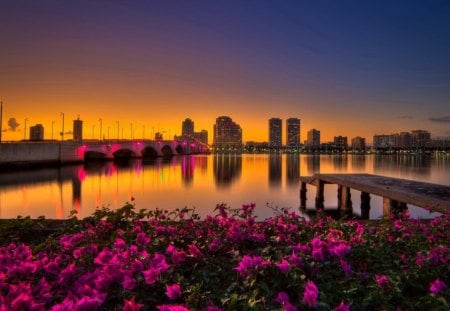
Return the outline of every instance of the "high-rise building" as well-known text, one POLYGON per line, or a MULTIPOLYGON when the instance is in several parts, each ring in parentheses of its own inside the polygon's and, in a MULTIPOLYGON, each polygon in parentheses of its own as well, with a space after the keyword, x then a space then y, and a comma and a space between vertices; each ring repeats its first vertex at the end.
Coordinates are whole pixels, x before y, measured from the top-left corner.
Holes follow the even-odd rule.
POLYGON ((396 135, 394 134, 387 135, 383 134, 381 135, 374 135, 373 138, 373 147, 376 148, 383 148, 381 149, 394 148, 396 145, 396 135))
POLYGON ((397 148, 402 149, 410 149, 412 146, 412 138, 410 133, 408 132, 401 132, 397 135, 396 146, 397 148))
POLYGON ((73 140, 81 142, 83 139, 82 131, 83 127, 83 121, 78 118, 77 120, 73 120, 73 140))
POLYGON ((289 146, 299 146, 300 144, 300 119, 296 118, 288 118, 286 121, 286 134, 287 132, 286 139, 286 145, 289 146))
POLYGON ((339 151, 343 151, 348 149, 348 143, 347 136, 334 136, 334 140, 333 140, 335 148, 339 151))
POLYGON ((40 141, 44 140, 44 129, 42 125, 40 124, 36 124, 35 126, 31 126, 30 129, 30 140, 35 141, 40 141))
POLYGON ((276 148, 281 148, 282 146, 282 120, 279 118, 273 118, 269 119, 269 147, 276 148))
POLYGON ((308 148, 312 149, 316 149, 316 150, 320 148, 320 131, 315 129, 311 129, 311 130, 307 132, 307 137, 306 144, 308 148))
POLYGON ((188 136, 193 134, 194 132, 194 123, 190 118, 186 118, 182 123, 182 135, 184 136, 188 136))
POLYGON ((353 150, 360 151, 364 151, 366 147, 366 143, 365 138, 357 136, 357 137, 352 138, 351 143, 351 147, 353 150))
POLYGON ((415 148, 423 148, 428 146, 431 141, 431 135, 428 131, 424 130, 413 130, 411 133, 412 146, 415 148))
POLYGON ((242 148, 242 130, 240 126, 236 123, 228 116, 221 116, 216 119, 216 124, 215 122, 214 129, 213 146, 216 148, 242 148))

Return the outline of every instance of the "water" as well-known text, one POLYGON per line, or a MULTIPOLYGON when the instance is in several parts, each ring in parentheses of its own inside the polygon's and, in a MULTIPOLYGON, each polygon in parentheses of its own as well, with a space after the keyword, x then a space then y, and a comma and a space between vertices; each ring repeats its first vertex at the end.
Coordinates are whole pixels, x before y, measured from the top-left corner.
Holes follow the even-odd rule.
MULTIPOLYGON (((106 206, 117 208, 133 198, 137 208, 155 209, 154 208, 172 209, 186 207, 195 207, 202 216, 210 214, 218 203, 225 203, 232 207, 239 207, 243 204, 256 203, 256 213, 260 220, 274 215, 270 207, 286 207, 298 212, 299 203, 299 176, 307 176, 316 173, 368 173, 450 185, 450 156, 404 156, 348 155, 344 156, 328 155, 206 155, 174 157, 170 159, 157 159, 153 161, 131 160, 126 162, 86 163, 88 164, 0 174, 0 218, 14 218, 18 215, 36 217, 43 215, 48 218, 57 219, 67 218, 71 210, 77 210, 80 217, 89 216, 97 207, 106 206)), ((325 187, 325 206, 337 207, 337 186, 330 186, 325 187)), ((372 196, 370 218, 375 219, 382 215, 381 198, 372 196)), ((352 196, 355 215, 360 215, 359 204, 359 193, 352 190, 352 196)), ((313 209, 315 191, 314 187, 308 187, 308 209, 313 209)), ((412 207, 411 212, 418 217, 428 216, 428 212, 412 207)))

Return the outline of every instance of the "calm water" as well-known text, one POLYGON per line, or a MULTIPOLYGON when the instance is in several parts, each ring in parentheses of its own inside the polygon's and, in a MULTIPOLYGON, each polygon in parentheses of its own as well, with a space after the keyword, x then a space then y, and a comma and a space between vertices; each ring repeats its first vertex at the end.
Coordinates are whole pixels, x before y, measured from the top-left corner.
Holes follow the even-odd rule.
MULTIPOLYGON (((109 162, 105 163, 94 163, 50 169, 34 170, 0 174, 0 218, 13 218, 19 215, 37 217, 41 215, 57 219, 66 218, 71 210, 76 209, 81 217, 88 216, 99 206, 120 207, 134 197, 137 207, 151 209, 156 208, 173 209, 186 206, 193 207, 203 216, 212 212, 216 204, 224 202, 233 207, 238 207, 246 203, 256 203, 256 212, 260 219, 272 216, 272 211, 267 205, 275 207, 288 207, 298 211, 299 203, 299 177, 316 173, 370 173, 436 183, 450 185, 450 156, 340 156, 322 155, 318 156, 306 155, 199 155, 160 159, 150 162, 135 160, 124 163, 109 162)), ((325 206, 337 207, 336 186, 327 186, 325 192, 325 206)), ((380 197, 372 197, 370 218, 379 218, 382 214, 380 197)), ((352 191, 354 214, 360 215, 359 204, 359 192, 352 191)), ((315 190, 312 186, 308 191, 308 206, 313 207, 315 190)), ((429 213, 413 207, 412 212, 421 218, 429 213)))

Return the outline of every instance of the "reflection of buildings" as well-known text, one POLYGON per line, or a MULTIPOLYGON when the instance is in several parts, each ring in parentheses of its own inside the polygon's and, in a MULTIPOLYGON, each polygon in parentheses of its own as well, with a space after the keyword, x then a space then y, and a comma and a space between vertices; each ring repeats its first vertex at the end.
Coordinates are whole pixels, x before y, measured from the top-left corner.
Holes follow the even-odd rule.
POLYGON ((374 159, 373 169, 375 174, 378 174, 382 175, 387 173, 391 175, 399 176, 401 178, 405 178, 409 176, 413 177, 413 179, 417 179, 418 176, 429 177, 431 174, 431 164, 432 158, 428 156, 424 155, 376 155, 374 159))
POLYGON ((238 149, 239 151, 242 147, 242 130, 240 126, 236 123, 228 116, 221 116, 216 119, 216 123, 214 126, 214 135, 213 146, 216 148, 238 149))
POLYGON ((239 155, 231 155, 214 155, 213 160, 213 171, 216 181, 216 185, 221 186, 227 186, 231 184, 235 179, 239 179, 241 175, 242 167, 242 157, 239 155))
POLYGON ((366 156, 364 155, 357 155, 355 154, 351 156, 351 162, 352 168, 351 173, 365 173, 366 171, 366 167, 365 169, 366 163, 366 156))
POLYGON ((306 157, 307 173, 308 176, 311 176, 316 173, 320 173, 320 155, 312 155, 306 157))
POLYGON ((195 157, 193 156, 183 156, 181 160, 182 179, 185 184, 191 184, 193 180, 195 165, 195 157))
POLYGON ((277 185, 281 185, 282 171, 282 156, 279 154, 270 154, 269 157, 269 184, 273 186, 274 185, 279 186, 277 185))
POLYGON ((282 144, 282 120, 279 118, 273 118, 269 119, 269 147, 276 148, 281 148, 282 144))
POLYGON ((296 147, 300 145, 300 119, 296 118, 290 118, 286 120, 286 145, 289 146, 296 147))
POLYGON ((42 125, 40 124, 36 124, 35 126, 31 126, 30 129, 30 140, 33 141, 42 141, 44 138, 44 129, 42 125))
POLYGON ((346 155, 332 155, 333 170, 336 172, 347 172, 347 165, 348 159, 346 155))
POLYGON ((300 173, 300 155, 296 154, 287 154, 286 157, 286 176, 287 184, 290 185, 297 185, 299 179, 300 173))

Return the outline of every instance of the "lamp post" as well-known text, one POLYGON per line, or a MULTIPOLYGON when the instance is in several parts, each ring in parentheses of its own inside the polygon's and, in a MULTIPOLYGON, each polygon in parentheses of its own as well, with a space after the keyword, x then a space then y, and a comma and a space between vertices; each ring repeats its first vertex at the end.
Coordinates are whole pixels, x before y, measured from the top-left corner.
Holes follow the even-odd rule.
POLYGON ((131 140, 133 140, 133 125, 134 124, 130 123, 131 133, 131 140))
POLYGON ((3 103, 4 102, 0 101, 0 144, 2 140, 2 121, 3 107, 3 103))
POLYGON ((110 126, 108 126, 108 134, 107 132, 108 142, 110 139, 110 126))
POLYGON ((143 125, 143 138, 141 139, 145 140, 145 125, 143 125))
POLYGON ((117 140, 121 139, 120 138, 119 122, 120 121, 116 121, 117 125, 117 140))
POLYGON ((25 118, 24 121, 24 140, 26 140, 27 123, 28 119, 28 118, 25 118))
POLYGON ((53 141, 54 137, 54 125, 55 121, 52 121, 51 126, 51 130, 52 128, 51 133, 51 138, 53 141))
POLYGON ((94 134, 95 128, 95 124, 93 124, 92 127, 92 135, 91 133, 92 139, 95 139, 94 134))
POLYGON ((100 140, 102 140, 102 118, 99 118, 100 126, 100 140))
POLYGON ((62 130, 60 134, 61 134, 61 139, 63 142, 64 138, 64 113, 62 112, 60 112, 60 114, 62 117, 62 130))

